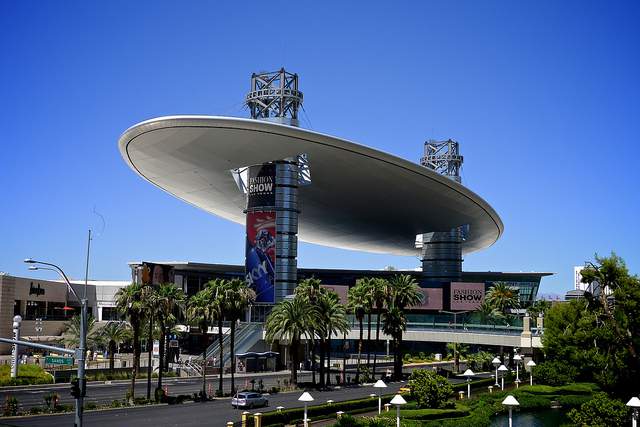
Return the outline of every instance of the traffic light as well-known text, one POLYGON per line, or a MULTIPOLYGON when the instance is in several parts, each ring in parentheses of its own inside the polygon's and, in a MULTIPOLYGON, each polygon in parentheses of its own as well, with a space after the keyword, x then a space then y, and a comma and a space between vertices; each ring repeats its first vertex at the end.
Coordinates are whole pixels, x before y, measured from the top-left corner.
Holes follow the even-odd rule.
POLYGON ((70 383, 71 386, 70 391, 71 395, 77 400, 80 396, 80 383, 78 379, 79 378, 73 378, 70 383))

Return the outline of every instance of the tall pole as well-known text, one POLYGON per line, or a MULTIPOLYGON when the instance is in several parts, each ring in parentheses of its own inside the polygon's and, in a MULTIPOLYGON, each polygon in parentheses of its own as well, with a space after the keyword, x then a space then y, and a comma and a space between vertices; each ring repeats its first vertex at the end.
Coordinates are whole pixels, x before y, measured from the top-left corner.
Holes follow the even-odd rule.
POLYGON ((80 393, 76 401, 75 421, 74 424, 77 427, 82 427, 83 423, 83 399, 86 393, 85 365, 86 351, 87 314, 87 299, 83 298, 81 301, 81 319, 80 329, 81 327, 80 339, 77 362, 78 366, 77 371, 80 393))
POLYGON ((400 405, 396 405, 397 411, 397 415, 396 426, 399 427, 400 427, 400 405))
MULTIPOLYGON (((19 360, 18 362, 18 345, 14 343, 12 347, 11 364, 11 378, 17 378, 19 360)), ((22 319, 20 315, 16 315, 13 319, 13 339, 19 342, 20 338, 20 326, 22 319)))
POLYGON ((152 360, 153 338, 153 313, 151 312, 149 313, 150 321, 149 325, 148 348, 148 355, 147 378, 147 400, 150 400, 151 396, 151 389, 152 367, 152 360))
POLYGON ((509 407, 509 427, 512 427, 512 407, 509 407))

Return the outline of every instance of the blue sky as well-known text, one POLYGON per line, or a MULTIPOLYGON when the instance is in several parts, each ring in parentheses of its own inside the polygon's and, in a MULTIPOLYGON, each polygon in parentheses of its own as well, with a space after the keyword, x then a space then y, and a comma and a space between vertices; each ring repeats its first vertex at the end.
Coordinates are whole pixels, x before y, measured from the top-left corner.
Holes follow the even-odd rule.
MULTIPOLYGON (((102 229, 93 207, 105 218, 106 226, 93 242, 91 277, 105 279, 127 279, 127 260, 185 260, 239 264, 243 262, 244 228, 200 211, 149 185, 127 168, 117 150, 117 138, 129 126, 152 117, 177 114, 248 115, 241 108, 252 72, 284 67, 300 75, 309 127, 417 161, 427 138, 458 139, 465 159, 463 182, 493 205, 505 223, 504 237, 491 248, 466 257, 465 270, 522 271, 550 271, 558 274, 543 281, 542 292, 563 293, 572 286, 572 266, 613 250, 625 258, 632 272, 640 272, 638 213, 640 205, 638 156, 640 73, 640 8, 637 2, 544 1, 538 2, 479 1, 441 2, 260 2, 0 2, 0 107, 2 208, 0 212, 0 270, 16 275, 29 275, 21 260, 29 256, 59 262, 73 277, 83 277, 86 228, 102 229)), ((402 269, 417 267, 417 259, 360 253, 302 244, 298 264, 307 267, 380 268, 390 264, 402 269)))

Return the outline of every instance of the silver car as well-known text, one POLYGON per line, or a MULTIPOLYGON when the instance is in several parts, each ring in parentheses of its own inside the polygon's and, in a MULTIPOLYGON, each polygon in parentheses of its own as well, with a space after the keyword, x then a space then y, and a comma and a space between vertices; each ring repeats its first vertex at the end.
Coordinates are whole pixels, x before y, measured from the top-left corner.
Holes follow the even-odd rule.
POLYGON ((239 392, 232 398, 231 403, 233 407, 238 408, 251 408, 263 406, 268 406, 268 399, 264 397, 260 394, 255 392, 239 392))

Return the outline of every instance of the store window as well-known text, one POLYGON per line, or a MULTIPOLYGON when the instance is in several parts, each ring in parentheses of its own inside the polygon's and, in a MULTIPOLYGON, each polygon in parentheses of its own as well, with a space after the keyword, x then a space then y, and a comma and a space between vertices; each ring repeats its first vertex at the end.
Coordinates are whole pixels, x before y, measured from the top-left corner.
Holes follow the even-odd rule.
POLYGON ((122 320, 122 319, 116 307, 102 307, 102 321, 115 321, 122 320))
POLYGON ((47 306, 47 310, 46 319, 49 320, 66 320, 64 308, 65 304, 64 302, 48 302, 47 306))
POLYGON ((14 303, 14 316, 17 315, 21 315, 21 307, 22 301, 20 300, 15 300, 14 303))
POLYGON ((25 316, 25 320, 34 320, 37 318, 43 318, 46 314, 46 302, 42 301, 27 301, 26 303, 25 316))

